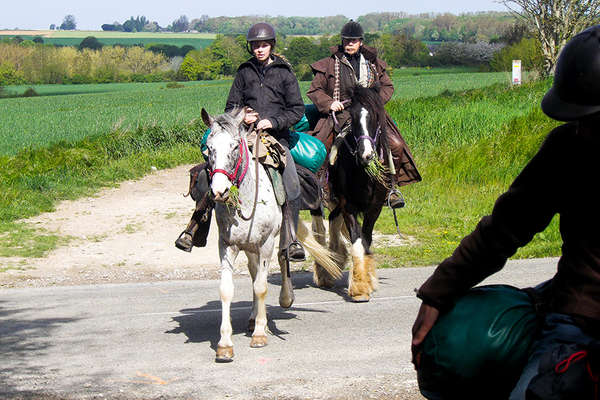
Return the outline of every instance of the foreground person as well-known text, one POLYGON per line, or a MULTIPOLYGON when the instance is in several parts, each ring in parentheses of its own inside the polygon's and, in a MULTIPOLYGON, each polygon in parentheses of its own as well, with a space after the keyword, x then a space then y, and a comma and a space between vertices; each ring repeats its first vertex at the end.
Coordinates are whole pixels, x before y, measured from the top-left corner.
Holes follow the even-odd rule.
MULTIPOLYGON (((541 361, 556 353, 562 345, 576 344, 586 348, 597 346, 600 339, 600 221, 596 183, 600 177, 598 157, 600 150, 600 24, 575 36, 564 48, 557 63, 554 84, 542 100, 542 110, 553 119, 569 122, 551 131, 538 152, 525 167, 506 192, 498 198, 491 215, 483 217, 473 232, 463 239, 453 255, 441 263, 430 278, 419 289, 417 295, 423 301, 414 324, 412 346, 414 363, 418 367, 420 360, 420 346, 442 313, 452 307, 455 301, 475 285, 502 268, 507 260, 519 248, 530 242, 535 234, 544 230, 556 214, 560 214, 560 228, 563 244, 557 272, 549 284, 547 299, 547 312, 542 330, 533 345, 528 362, 509 399, 554 398, 582 398, 589 388, 583 385, 574 387, 546 385, 548 392, 542 395, 533 393, 532 384, 541 372, 541 361)), ((585 357, 581 365, 586 365, 589 376, 598 388, 598 353, 587 351, 566 356, 566 368, 585 357)), ((434 393, 422 393, 432 400, 444 397, 434 393)))
MULTIPOLYGON (((377 57, 377 50, 363 44, 364 32, 360 24, 351 20, 341 29, 342 44, 331 48, 332 55, 316 62, 311 65, 314 75, 313 80, 307 94, 320 113, 320 118, 312 133, 322 141, 329 152, 336 135, 332 112, 336 114, 336 118, 341 128, 351 118, 346 108, 350 105, 346 102, 352 97, 352 91, 355 86, 370 87, 379 86, 380 94, 384 104, 390 100, 394 91, 393 84, 386 71, 387 66, 385 62, 377 57)), ((397 127, 386 112, 386 126, 381 128, 386 134, 391 150, 396 174, 392 176, 392 189, 396 184, 401 186, 421 181, 421 177, 416 167, 411 154, 397 127)), ((390 197, 390 204, 392 208, 398 208, 404 206, 404 200, 393 190, 390 197)))
MULTIPOLYGON (((242 64, 238 69, 226 103, 225 112, 240 108, 246 108, 247 112, 244 121, 247 125, 255 124, 255 130, 265 130, 276 139, 286 148, 287 162, 282 175, 286 196, 286 202, 282 208, 284 221, 280 237, 280 251, 284 252, 289 248, 289 254, 284 254, 292 261, 301 261, 305 259, 304 249, 297 241, 292 242, 291 228, 296 232, 299 216, 301 191, 295 165, 289 150, 289 128, 299 121, 304 113, 304 104, 301 97, 298 82, 289 64, 283 59, 273 53, 276 42, 275 31, 271 25, 264 23, 257 23, 250 28, 247 35, 248 51, 254 56, 242 64)), ((191 251, 192 246, 205 246, 210 220, 210 200, 200 200, 196 210, 187 228, 176 241, 176 246, 185 251, 191 251)), ((204 168, 200 168, 198 185, 206 191, 199 195, 204 199, 208 196, 208 179, 204 168)))

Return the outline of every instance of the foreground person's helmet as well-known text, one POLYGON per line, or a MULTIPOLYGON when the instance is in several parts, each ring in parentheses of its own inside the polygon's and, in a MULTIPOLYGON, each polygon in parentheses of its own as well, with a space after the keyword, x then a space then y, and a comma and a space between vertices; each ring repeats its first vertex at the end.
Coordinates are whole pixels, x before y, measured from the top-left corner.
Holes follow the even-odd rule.
POLYGON ((571 121, 600 112, 600 25, 596 25, 583 31, 570 40, 563 49, 557 61, 553 85, 543 98, 541 105, 545 114, 554 119, 561 121, 571 121))
POLYGON ((341 31, 341 35, 342 39, 364 39, 364 31, 359 23, 351 20, 344 25, 341 31))
POLYGON ((260 41, 271 41, 275 42, 276 38, 275 31, 271 25, 267 23, 259 23, 252 25, 246 36, 247 42, 260 41))

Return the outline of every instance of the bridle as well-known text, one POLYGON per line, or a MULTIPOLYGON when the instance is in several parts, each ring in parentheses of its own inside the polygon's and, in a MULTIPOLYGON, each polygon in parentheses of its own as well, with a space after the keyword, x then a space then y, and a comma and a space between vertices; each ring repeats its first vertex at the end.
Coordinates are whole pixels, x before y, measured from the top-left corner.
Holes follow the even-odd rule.
MULTIPOLYGON (((360 140, 366 140, 370 141, 372 145, 374 150, 376 150, 377 142, 381 133, 381 126, 382 125, 378 124, 376 129, 375 138, 373 138, 368 135, 362 135, 357 138, 353 136, 354 140, 355 149, 353 150, 351 145, 348 141, 347 136, 347 130, 340 126, 334 111, 331 111, 335 129, 338 132, 337 135, 342 137, 343 141, 351 155, 354 156, 356 155, 358 150, 357 145, 360 140)), ((341 103, 350 103, 350 100, 346 100, 341 103)))
POLYGON ((211 170, 210 175, 211 180, 215 174, 220 173, 225 175, 231 182, 233 184, 239 187, 241 184, 247 172, 249 164, 249 153, 248 148, 246 142, 244 138, 240 138, 239 149, 239 153, 233 173, 231 173, 223 169, 217 169, 211 170), (244 166, 242 171, 239 170, 244 164, 244 166), (247 162, 244 163, 244 157, 247 162))
MULTIPOLYGON (((235 185, 239 188, 247 172, 250 162, 250 158, 247 144, 245 138, 241 136, 239 147, 239 155, 233 173, 230 173, 223 169, 217 169, 211 170, 209 174, 211 179, 217 173, 225 174, 231 183, 235 185), (245 164, 242 171, 238 177, 238 174, 242 165, 245 164), (245 156, 246 162, 244 163, 244 158, 245 156)), ((246 221, 253 219, 256 209, 258 199, 259 179, 259 168, 258 153, 259 141, 262 130, 257 130, 256 141, 254 148, 255 170, 255 196, 252 211, 249 217, 245 217, 242 213, 240 208, 237 209, 238 216, 246 221)), ((254 123, 250 124, 249 133, 254 129, 254 123)))

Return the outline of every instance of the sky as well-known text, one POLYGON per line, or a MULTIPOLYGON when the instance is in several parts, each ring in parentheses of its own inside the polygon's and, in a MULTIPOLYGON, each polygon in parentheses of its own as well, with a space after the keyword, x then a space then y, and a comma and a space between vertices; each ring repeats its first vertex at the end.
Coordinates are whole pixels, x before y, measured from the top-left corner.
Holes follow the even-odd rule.
POLYGON ((398 0, 283 0, 276 1, 254 0, 228 0, 206 1, 176 0, 168 1, 138 0, 103 0, 99 1, 79 0, 24 0, 20 1, 5 1, 0 14, 0 29, 48 29, 51 24, 60 25, 66 15, 75 15, 78 30, 100 30, 103 23, 123 22, 131 17, 144 16, 164 27, 170 24, 181 15, 186 15, 189 20, 205 15, 210 17, 254 15, 285 16, 322 16, 343 15, 349 18, 354 18, 371 12, 405 12, 412 14, 431 12, 440 13, 449 12, 455 14, 480 11, 506 11, 505 7, 494 0, 422 0, 418 1, 398 0))

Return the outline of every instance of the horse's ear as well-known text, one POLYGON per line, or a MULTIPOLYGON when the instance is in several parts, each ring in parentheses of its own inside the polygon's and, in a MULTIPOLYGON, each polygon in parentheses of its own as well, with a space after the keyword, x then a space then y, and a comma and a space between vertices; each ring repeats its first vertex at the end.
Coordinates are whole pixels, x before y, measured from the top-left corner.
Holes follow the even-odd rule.
POLYGON ((245 117, 247 112, 246 107, 242 107, 237 110, 237 112, 234 117, 235 118, 235 122, 237 126, 240 126, 244 120, 245 117))
POLYGON ((202 108, 201 112, 201 116, 204 123, 207 127, 210 127, 212 124, 213 120, 212 118, 204 108, 202 108))

